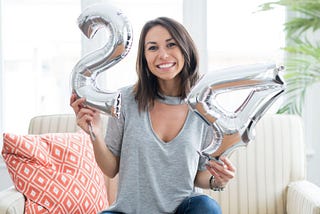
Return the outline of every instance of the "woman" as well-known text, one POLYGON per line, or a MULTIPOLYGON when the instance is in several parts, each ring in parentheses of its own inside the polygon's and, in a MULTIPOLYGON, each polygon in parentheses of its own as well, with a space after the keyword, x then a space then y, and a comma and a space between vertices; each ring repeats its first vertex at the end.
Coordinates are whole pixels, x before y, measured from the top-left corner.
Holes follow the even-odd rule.
POLYGON ((136 68, 138 76, 138 82, 133 86, 129 86, 121 89, 122 102, 120 119, 109 118, 105 140, 101 130, 99 112, 91 108, 84 107, 85 98, 77 99, 75 94, 71 96, 71 105, 77 116, 77 124, 88 133, 88 123, 92 124, 96 139, 93 144, 96 160, 101 169, 107 176, 113 177, 119 172, 119 184, 116 202, 107 210, 102 213, 222 213, 219 206, 211 197, 195 192, 195 187, 221 189, 234 177, 235 169, 227 158, 221 158, 223 165, 213 161, 207 162, 198 155, 197 151, 204 149, 213 141, 212 128, 205 124, 200 118, 190 111, 184 99, 199 77, 198 64, 198 55, 194 43, 185 28, 179 23, 169 18, 161 17, 146 23, 142 30, 140 37, 136 68))

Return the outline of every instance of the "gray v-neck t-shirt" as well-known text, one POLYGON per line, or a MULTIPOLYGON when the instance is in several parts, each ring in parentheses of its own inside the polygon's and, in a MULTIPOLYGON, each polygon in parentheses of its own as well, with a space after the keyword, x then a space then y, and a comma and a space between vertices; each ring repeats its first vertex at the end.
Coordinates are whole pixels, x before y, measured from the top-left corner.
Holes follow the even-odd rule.
POLYGON ((107 146, 115 156, 120 156, 119 183, 117 198, 115 203, 107 209, 110 210, 125 213, 130 213, 140 214, 174 213, 179 204, 187 197, 196 194, 194 186, 194 180, 198 170, 205 170, 205 160, 199 157, 197 151, 205 149, 213 140, 212 128, 200 119, 196 114, 189 110, 184 126, 177 136, 169 142, 164 142, 156 136, 152 128, 148 110, 139 112, 137 103, 134 98, 133 87, 126 87, 121 90, 122 99, 120 119, 113 118, 109 118, 108 123, 105 141, 107 146))

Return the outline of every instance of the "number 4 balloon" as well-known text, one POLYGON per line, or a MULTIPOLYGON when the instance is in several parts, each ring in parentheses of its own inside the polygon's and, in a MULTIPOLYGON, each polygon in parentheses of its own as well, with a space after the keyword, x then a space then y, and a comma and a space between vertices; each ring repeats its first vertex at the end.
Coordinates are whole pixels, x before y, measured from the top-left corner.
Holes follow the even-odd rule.
POLYGON ((205 74, 192 89, 186 100, 191 110, 192 110, 208 124, 212 126, 213 132, 213 140, 209 147, 206 148, 202 151, 198 151, 200 155, 210 158, 218 160, 220 156, 228 156, 237 148, 241 146, 245 146, 254 139, 254 128, 264 114, 285 90, 285 84, 279 72, 284 69, 283 66, 278 67, 274 64, 254 64, 252 65, 237 66, 216 71, 212 71, 205 74), (239 107, 233 112, 226 110, 225 106, 221 106, 217 101, 217 96, 226 92, 230 92, 243 89, 250 90, 248 96, 244 99, 239 107), (224 142, 223 139, 229 139, 224 142))

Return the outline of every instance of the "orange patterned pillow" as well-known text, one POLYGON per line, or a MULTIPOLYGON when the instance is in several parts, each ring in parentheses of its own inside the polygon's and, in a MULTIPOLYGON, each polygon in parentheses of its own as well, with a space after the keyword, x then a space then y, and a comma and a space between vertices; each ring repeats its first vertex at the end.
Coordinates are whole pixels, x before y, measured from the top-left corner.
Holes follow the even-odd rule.
POLYGON ((4 142, 2 152, 5 161, 10 175, 17 190, 23 193, 26 198, 25 209, 25 213, 96 213, 106 208, 108 204, 106 189, 103 175, 95 160, 92 145, 87 134, 81 132, 79 133, 54 133, 38 135, 20 135, 5 133, 3 138, 4 142))

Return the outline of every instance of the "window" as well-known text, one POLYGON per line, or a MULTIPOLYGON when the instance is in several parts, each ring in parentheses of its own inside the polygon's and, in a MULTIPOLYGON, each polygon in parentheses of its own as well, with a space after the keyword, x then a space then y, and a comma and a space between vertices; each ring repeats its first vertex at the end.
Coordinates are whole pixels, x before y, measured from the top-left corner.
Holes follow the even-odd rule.
POLYGON ((285 18, 284 8, 281 8, 266 12, 258 12, 259 6, 267 1, 258 0, 233 1, 227 0, 225 1, 207 1, 207 12, 208 28, 207 32, 208 52, 208 69, 211 70, 233 65, 246 64, 271 61, 282 64, 283 62, 283 54, 280 48, 284 46, 284 41, 283 25, 285 18))
MULTIPOLYGON (((283 66, 284 54, 280 47, 284 47, 285 37, 283 30, 283 25, 285 18, 285 13, 283 8, 276 9, 266 12, 258 11, 260 5, 267 1, 258 0, 233 1, 228 0, 226 1, 207 1, 207 33, 208 67, 209 71, 221 69, 232 66, 271 62, 275 63, 283 66)), ((233 113, 239 107, 248 95, 251 90, 239 90, 221 94, 217 99, 220 104, 233 113)), ((269 111, 276 111, 281 101, 282 97, 273 105, 269 111)))
POLYGON ((3 92, 3 129, 7 132, 23 133, 27 131, 29 119, 38 114, 62 113, 68 111, 69 78, 73 65, 80 56, 80 38, 75 20, 80 11, 80 6, 79 2, 67 1, 45 1, 35 0, 27 1, 18 0, 14 1, 8 0, 4 0, 2 6, 2 43, 4 85, 2 86, 3 92))
MULTIPOLYGON (((2 102, 3 114, 3 129, 7 132, 23 133, 27 132, 29 120, 33 117, 41 114, 72 113, 69 103, 70 87, 70 77, 73 67, 81 58, 81 48, 84 55, 103 43, 103 33, 98 34, 100 38, 90 41, 83 36, 77 25, 77 19, 81 12, 81 6, 84 8, 96 2, 103 3, 103 1, 40 0, 23 1, 19 0, 4 0, 2 6, 1 23, 2 27, 3 83, 3 98, 2 102)), ((182 0, 164 0, 160 1, 138 0, 134 1, 118 0, 113 3, 127 15, 133 27, 134 38, 132 50, 123 61, 112 67, 106 76, 104 82, 107 88, 118 88, 136 82, 135 66, 138 38, 141 28, 145 21, 160 16, 170 16, 182 22, 182 0)))

